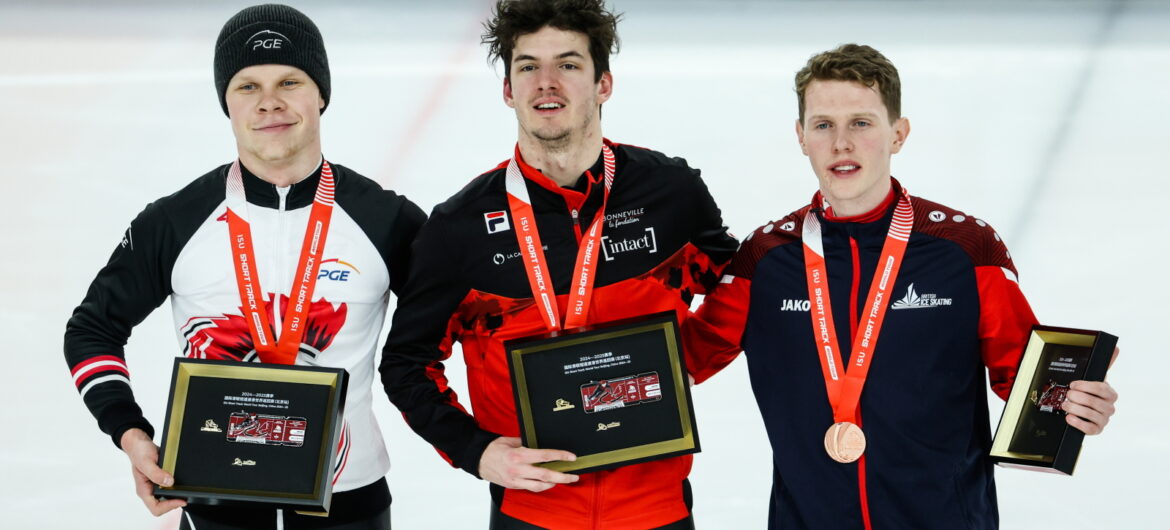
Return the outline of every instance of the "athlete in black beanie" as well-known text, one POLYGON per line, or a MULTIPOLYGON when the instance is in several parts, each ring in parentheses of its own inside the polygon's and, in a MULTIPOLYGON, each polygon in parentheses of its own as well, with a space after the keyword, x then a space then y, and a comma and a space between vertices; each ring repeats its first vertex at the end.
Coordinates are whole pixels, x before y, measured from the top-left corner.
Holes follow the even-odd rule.
POLYGON ((278 64, 294 66, 308 74, 319 87, 326 108, 330 98, 330 74, 327 56, 321 34, 315 24, 301 12, 291 7, 278 4, 265 4, 244 8, 225 23, 216 42, 214 61, 214 77, 218 98, 226 116, 228 112, 225 94, 228 83, 235 73, 249 66, 265 64, 278 64))
MULTIPOLYGON (((235 148, 230 160, 200 176, 176 192, 150 203, 131 223, 67 324, 63 351, 79 395, 101 428, 129 459, 136 494, 153 516, 182 508, 179 530, 271 530, 275 528, 326 530, 386 530, 390 528, 389 454, 371 407, 376 349, 391 293, 400 293, 409 269, 411 244, 427 216, 417 205, 355 171, 322 156, 320 116, 330 99, 330 72, 320 32, 313 22, 292 7, 268 4, 246 8, 228 19, 215 43, 214 73, 217 96, 229 119, 235 148), (134 327, 170 298, 178 348, 157 347, 158 353, 213 360, 339 367, 350 375, 337 439, 323 439, 324 411, 308 397, 283 396, 287 410, 266 410, 273 399, 244 398, 239 405, 206 402, 196 422, 208 429, 196 444, 185 434, 181 451, 176 449, 178 430, 164 442, 167 460, 161 460, 154 429, 132 391, 124 347, 134 327), (324 483, 332 490, 326 514, 307 514, 273 504, 221 505, 216 489, 256 494, 279 489, 298 498, 312 497, 324 483), (275 425, 264 436, 228 437, 230 414, 266 414, 275 425), (279 445, 251 454, 256 443, 279 445), (302 437, 287 421, 305 423, 302 437)), ((246 382, 244 387, 250 396, 256 382, 246 382)), ((136 377, 168 377, 136 372, 136 377)))

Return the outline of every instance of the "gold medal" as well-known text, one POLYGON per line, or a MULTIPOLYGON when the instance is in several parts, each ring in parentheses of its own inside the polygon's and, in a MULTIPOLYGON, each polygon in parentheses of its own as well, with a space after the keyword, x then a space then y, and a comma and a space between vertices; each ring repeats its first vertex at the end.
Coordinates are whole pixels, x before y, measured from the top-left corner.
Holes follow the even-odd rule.
POLYGON ((833 424, 827 431, 824 442, 826 452, 835 462, 848 463, 858 460, 864 452, 866 447, 866 441, 865 436, 861 428, 850 422, 841 422, 833 424))

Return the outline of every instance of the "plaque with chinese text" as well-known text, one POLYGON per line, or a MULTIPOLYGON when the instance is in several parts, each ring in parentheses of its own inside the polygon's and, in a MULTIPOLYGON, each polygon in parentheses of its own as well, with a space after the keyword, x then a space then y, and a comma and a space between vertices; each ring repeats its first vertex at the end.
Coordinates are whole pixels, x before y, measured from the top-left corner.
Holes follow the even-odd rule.
POLYGON ((700 451, 683 354, 675 314, 670 311, 648 317, 505 342, 522 438, 525 447, 569 450, 578 456, 575 462, 552 462, 541 465, 558 471, 587 472, 700 451))
POLYGON ((332 491, 332 469, 336 454, 346 387, 345 369, 186 359, 176 359, 170 398, 160 452, 160 466, 175 476, 173 487, 155 487, 156 496, 185 499, 192 503, 221 504, 253 503, 313 512, 328 512, 332 491))
POLYGON ((1034 326, 992 444, 991 459, 1001 466, 1023 468, 1071 475, 1078 459, 1084 433, 1066 423, 1063 404, 1072 382, 1078 380, 1103 381, 1118 338, 1105 332, 1043 326, 1034 326))

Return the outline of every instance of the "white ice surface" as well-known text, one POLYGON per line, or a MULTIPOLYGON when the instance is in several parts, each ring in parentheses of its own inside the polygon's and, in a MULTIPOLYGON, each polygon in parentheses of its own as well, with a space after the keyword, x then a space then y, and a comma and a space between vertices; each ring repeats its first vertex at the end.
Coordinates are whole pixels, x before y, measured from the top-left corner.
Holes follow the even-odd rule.
MULTIPOLYGON (((1151 528, 1164 524, 1169 429, 1166 409, 1170 362, 1164 340, 1168 297, 1163 211, 1170 193, 1161 161, 1170 142, 1170 5, 1160 2, 860 2, 683 2, 618 0, 623 49, 612 61, 616 95, 605 107, 605 136, 684 157, 701 169, 733 232, 741 235, 804 204, 816 185, 795 141, 792 75, 811 54, 850 40, 872 44, 892 59, 902 72, 904 109, 914 125, 907 147, 894 159, 894 172, 912 192, 993 222, 1012 249, 1025 291, 1042 322, 1105 330, 1121 336, 1122 355, 1108 378, 1123 396, 1105 435, 1087 439, 1075 478, 1002 469, 996 474, 1004 528, 1151 528)), ((212 44, 222 23, 245 3, 219 2, 0 2, 0 148, 4 205, 0 210, 0 335, 9 379, 0 388, 0 528, 174 528, 175 514, 154 520, 133 494, 126 459, 96 427, 71 383, 60 349, 65 320, 140 208, 235 156, 230 128, 215 99, 211 76, 212 44)), ((501 102, 501 81, 478 42, 485 1, 435 2, 296 2, 326 34, 334 91, 323 125, 325 155, 402 192, 427 210, 509 155, 516 135, 513 113, 501 102)), ((741 360, 694 392, 703 448, 691 475, 699 528, 761 528, 765 525, 770 481, 769 449, 741 360)), ((391 450, 395 528, 484 528, 488 508, 487 485, 446 466, 383 399, 376 408, 391 450)), ((139 326, 126 349, 136 393, 151 421, 161 424, 175 340, 165 306, 139 326)), ((466 388, 458 353, 447 366, 456 389, 466 388)), ((992 398, 992 418, 997 420, 1002 403, 992 398)))

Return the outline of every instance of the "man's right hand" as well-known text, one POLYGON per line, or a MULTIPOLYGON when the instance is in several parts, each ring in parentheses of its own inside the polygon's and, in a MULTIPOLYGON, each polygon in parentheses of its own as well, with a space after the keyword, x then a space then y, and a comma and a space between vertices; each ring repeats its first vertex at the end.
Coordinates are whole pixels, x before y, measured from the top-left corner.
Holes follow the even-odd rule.
POLYGON ((485 449, 479 464, 479 473, 482 478, 506 488, 517 489, 524 489, 535 492, 545 491, 556 485, 576 482, 581 478, 577 475, 563 473, 539 467, 532 464, 553 461, 576 461, 576 456, 568 451, 545 449, 533 449, 522 447, 520 439, 515 437, 501 437, 492 441, 485 449))
POLYGON ((131 461, 136 493, 153 515, 159 516, 174 509, 186 506, 186 501, 179 499, 159 500, 153 496, 153 485, 169 486, 173 485, 174 481, 173 477, 157 465, 158 457, 158 448, 144 430, 135 428, 126 431, 122 436, 120 442, 121 447, 131 461))

